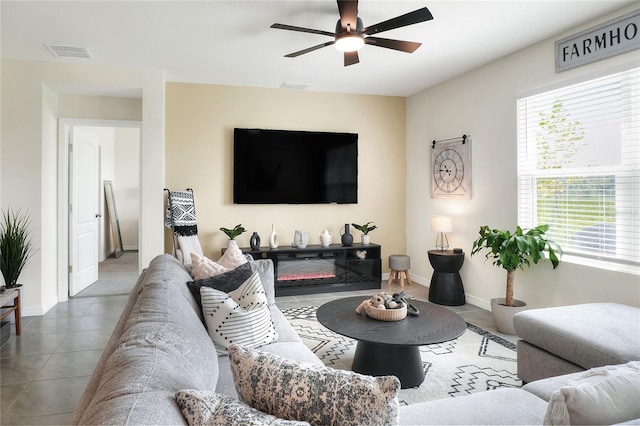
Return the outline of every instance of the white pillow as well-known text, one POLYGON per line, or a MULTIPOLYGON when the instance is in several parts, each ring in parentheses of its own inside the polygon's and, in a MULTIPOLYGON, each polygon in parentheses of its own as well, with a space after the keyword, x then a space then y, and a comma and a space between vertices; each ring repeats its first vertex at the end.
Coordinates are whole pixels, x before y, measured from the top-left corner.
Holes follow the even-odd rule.
POLYGON ((208 287, 201 287, 200 292, 202 300, 202 308, 209 335, 212 339, 219 354, 227 354, 226 348, 233 343, 249 348, 258 347, 275 341, 278 337, 271 317, 265 292, 257 272, 253 272, 251 276, 237 289, 227 293, 208 287))
POLYGON ((544 425, 559 425, 614 424, 640 418, 640 404, 638 398, 640 394, 640 361, 633 361, 626 364, 593 368, 585 372, 583 376, 573 380, 552 394, 544 419, 544 425))
POLYGON ((191 269, 191 275, 195 280, 209 278, 230 271, 247 262, 246 258, 235 242, 236 241, 231 241, 228 248, 220 259, 216 262, 194 252, 190 252, 192 266, 191 269))

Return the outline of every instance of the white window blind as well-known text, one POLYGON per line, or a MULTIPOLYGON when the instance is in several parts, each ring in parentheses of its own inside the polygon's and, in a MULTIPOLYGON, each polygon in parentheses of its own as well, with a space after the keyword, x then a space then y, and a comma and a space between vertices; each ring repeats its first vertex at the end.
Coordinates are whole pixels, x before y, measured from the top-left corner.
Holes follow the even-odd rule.
POLYGON ((560 244, 565 253, 625 263, 640 264, 640 67, 518 100, 518 220, 520 225, 527 228, 543 224, 550 224, 549 238, 560 244))

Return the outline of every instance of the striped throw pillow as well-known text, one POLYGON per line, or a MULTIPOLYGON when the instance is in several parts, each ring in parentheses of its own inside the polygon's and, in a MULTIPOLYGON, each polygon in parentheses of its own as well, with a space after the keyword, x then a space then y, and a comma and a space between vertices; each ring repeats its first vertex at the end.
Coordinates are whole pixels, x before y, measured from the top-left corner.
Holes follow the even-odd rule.
POLYGON ((259 347, 277 340, 278 336, 273 323, 267 302, 267 298, 258 273, 254 272, 240 287, 228 293, 207 287, 201 287, 202 308, 209 335, 212 339, 219 354, 227 354, 226 348, 233 343, 243 347, 250 348, 259 347))

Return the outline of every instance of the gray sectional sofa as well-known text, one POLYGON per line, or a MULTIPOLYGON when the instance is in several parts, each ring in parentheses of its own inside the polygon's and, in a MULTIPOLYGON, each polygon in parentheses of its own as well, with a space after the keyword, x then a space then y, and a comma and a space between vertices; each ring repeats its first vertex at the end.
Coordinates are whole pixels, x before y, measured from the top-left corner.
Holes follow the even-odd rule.
MULTIPOLYGON (((228 357, 218 355, 202 321, 200 309, 185 283, 192 280, 190 275, 176 259, 168 255, 160 255, 143 271, 72 418, 72 424, 172 424, 186 424, 175 399, 175 392, 182 389, 212 390, 237 398, 228 357)), ((572 376, 532 382, 521 389, 503 389, 483 392, 463 397, 450 398, 400 407, 399 424, 542 424, 550 394, 572 376)), ((252 263, 252 269, 259 272, 267 295, 273 320, 279 336, 277 341, 259 349, 301 362, 322 365, 319 359, 304 345, 275 304, 273 274, 273 266, 270 260, 259 260, 252 263)))

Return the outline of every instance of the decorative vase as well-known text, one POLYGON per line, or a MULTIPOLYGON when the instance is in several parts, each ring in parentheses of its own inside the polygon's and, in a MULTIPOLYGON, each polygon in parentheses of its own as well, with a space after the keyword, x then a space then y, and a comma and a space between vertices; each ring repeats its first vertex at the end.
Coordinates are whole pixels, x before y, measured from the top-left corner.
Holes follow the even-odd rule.
POLYGON ((369 245, 370 243, 370 236, 362 233, 361 238, 362 245, 369 245))
POLYGON ((497 331, 506 334, 513 335, 517 334, 514 327, 513 318, 517 313, 527 309, 526 303, 516 299, 513 300, 513 306, 504 306, 506 298, 494 298, 490 300, 492 315, 497 331))
POLYGON ((250 245, 251 249, 255 251, 260 249, 261 238, 257 232, 253 232, 251 237, 250 238, 250 245))
POLYGON ((353 242, 353 237, 350 233, 350 226, 347 222, 344 227, 344 232, 341 237, 342 245, 345 246, 351 246, 353 242))
POLYGON ((320 240, 322 248, 323 247, 328 247, 332 242, 332 235, 326 228, 320 236, 320 240))
POLYGON ((277 234, 275 230, 275 224, 272 224, 272 231, 269 238, 269 245, 271 249, 274 249, 278 247, 279 243, 279 239, 277 234))

